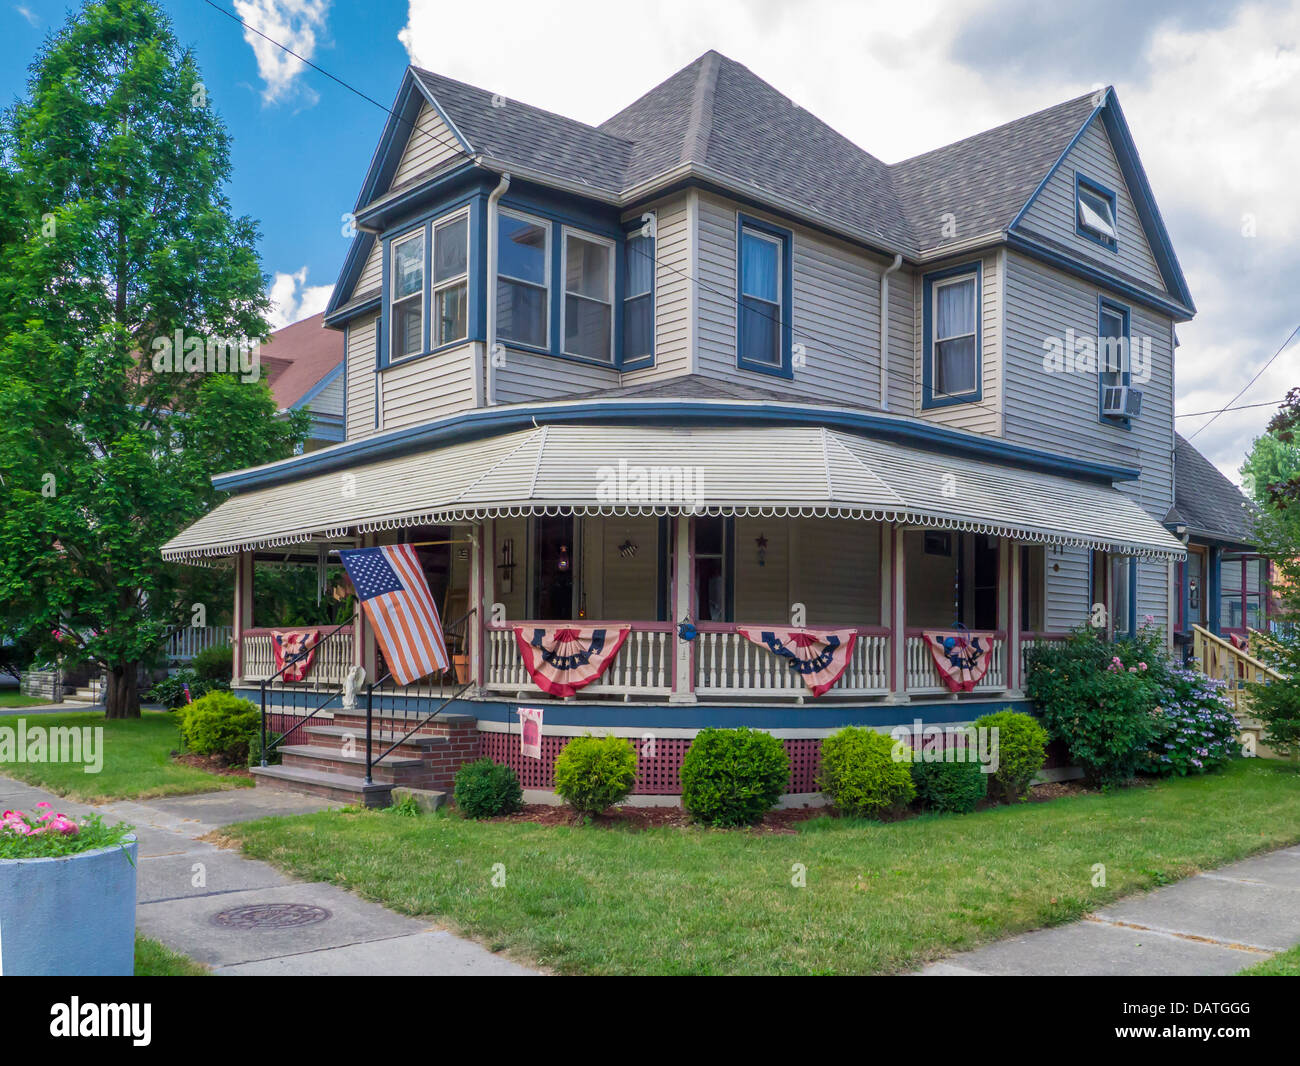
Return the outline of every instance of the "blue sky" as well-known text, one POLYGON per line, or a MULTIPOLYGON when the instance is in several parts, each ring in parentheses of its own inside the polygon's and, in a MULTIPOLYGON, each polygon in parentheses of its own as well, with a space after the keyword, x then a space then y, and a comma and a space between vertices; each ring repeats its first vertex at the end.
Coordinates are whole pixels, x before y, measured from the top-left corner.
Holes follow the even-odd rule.
MULTIPOLYGON (((495 0, 490 4, 453 4, 445 0, 217 0, 380 101, 390 104, 407 61, 588 122, 598 123, 711 47, 731 56, 885 162, 903 159, 1107 84, 1115 84, 1200 313, 1181 329, 1176 369, 1177 410, 1182 414, 1218 409, 1261 368, 1300 321, 1300 134, 1300 0, 1094 0, 1086 8, 1037 0, 908 0, 659 0, 624 6, 604 0, 495 0)), ((194 47, 213 99, 234 138, 234 205, 261 222, 263 268, 272 279, 277 322, 293 321, 321 309, 347 249, 340 216, 351 208, 385 118, 384 112, 311 70, 296 68, 201 0, 163 0, 180 40, 194 47)), ((25 72, 44 34, 66 16, 66 0, 0 0, 0 97, 7 101, 23 90, 25 72)), ((1193 441, 1230 477, 1272 411, 1253 407, 1224 414, 1193 441)), ((1300 378, 1296 343, 1237 401, 1244 405, 1280 399, 1300 378)), ((1176 425, 1187 436, 1208 420, 1181 416, 1176 425)))

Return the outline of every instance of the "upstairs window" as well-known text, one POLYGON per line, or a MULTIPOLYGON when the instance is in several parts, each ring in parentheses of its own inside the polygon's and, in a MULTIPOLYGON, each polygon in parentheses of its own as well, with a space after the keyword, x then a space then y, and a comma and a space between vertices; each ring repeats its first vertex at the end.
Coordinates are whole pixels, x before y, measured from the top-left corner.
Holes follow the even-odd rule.
POLYGON ((928 407, 979 400, 981 395, 980 325, 979 316, 981 281, 980 265, 975 263, 943 271, 926 277, 924 307, 924 355, 923 406, 928 407))
POLYGON ((638 233, 627 236, 624 246, 626 287, 623 305, 623 355, 626 362, 653 356, 653 334, 654 320, 653 297, 654 263, 654 238, 638 233))
POLYGON ((397 359, 420 353, 423 349, 425 252, 425 238, 423 230, 393 242, 391 256, 391 357, 397 359))
POLYGON ((1079 234, 1114 251, 1117 246, 1116 197, 1114 192, 1080 175, 1076 175, 1076 229, 1079 234))
POLYGON ((497 329, 499 339, 542 349, 549 349, 550 243, 550 228, 548 224, 502 211, 499 216, 498 235, 497 329))
POLYGON ((461 215, 435 225, 433 232, 433 307, 434 337, 432 344, 436 347, 468 339, 468 214, 461 215))
POLYGON ((744 227, 741 239, 741 273, 740 356, 744 360, 775 367, 780 364, 780 342, 781 310, 779 299, 781 260, 781 243, 768 235, 744 227))
POLYGON ((1105 404, 1108 389, 1129 384, 1131 380, 1129 360, 1129 310, 1124 306, 1102 299, 1099 304, 1097 361, 1100 383, 1101 417, 1108 422, 1128 423, 1128 418, 1121 415, 1108 414, 1105 404))
POLYGON ((566 232, 564 236, 564 274, 565 282, 563 316, 564 354, 609 363, 613 362, 613 328, 614 246, 611 242, 589 236, 566 232))

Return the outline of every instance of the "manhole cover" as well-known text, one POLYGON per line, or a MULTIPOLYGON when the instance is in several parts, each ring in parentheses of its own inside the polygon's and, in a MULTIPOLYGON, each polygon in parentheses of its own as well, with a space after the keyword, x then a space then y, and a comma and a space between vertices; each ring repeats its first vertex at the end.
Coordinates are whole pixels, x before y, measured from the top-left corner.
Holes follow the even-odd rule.
POLYGON ((258 928, 290 928, 314 924, 328 919, 331 915, 330 911, 319 906, 297 903, 270 903, 232 908, 214 914, 210 920, 213 925, 223 928, 247 930, 258 928))

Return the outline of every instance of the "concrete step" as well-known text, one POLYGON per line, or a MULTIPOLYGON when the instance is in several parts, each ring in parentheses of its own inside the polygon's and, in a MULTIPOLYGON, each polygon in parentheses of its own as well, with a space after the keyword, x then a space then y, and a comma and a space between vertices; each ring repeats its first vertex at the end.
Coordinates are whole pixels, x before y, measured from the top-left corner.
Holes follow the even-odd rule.
POLYGON ((257 786, 314 795, 368 807, 387 807, 391 801, 392 783, 377 782, 367 785, 362 775, 349 775, 293 766, 255 766, 250 769, 257 786))
MULTIPOLYGON (((359 750, 364 747, 365 735, 364 727, 358 729, 342 726, 307 726, 299 730, 297 735, 305 734, 306 743, 337 751, 347 737, 353 738, 359 750)), ((417 733, 403 741, 393 755, 424 755, 433 749, 448 743, 448 737, 417 733)), ((372 743, 378 753, 404 736, 406 730, 396 733, 376 729, 372 734, 372 743)))
MULTIPOLYGON (((285 745, 278 749, 283 755, 362 767, 365 765, 364 745, 359 745, 359 753, 355 755, 344 755, 340 751, 320 745, 304 744, 306 745, 285 745)), ((416 756, 402 756, 395 752, 385 757, 380 765, 398 768, 405 767, 419 767, 425 765, 425 761, 416 756)), ((373 756, 381 754, 386 746, 374 745, 373 756)))

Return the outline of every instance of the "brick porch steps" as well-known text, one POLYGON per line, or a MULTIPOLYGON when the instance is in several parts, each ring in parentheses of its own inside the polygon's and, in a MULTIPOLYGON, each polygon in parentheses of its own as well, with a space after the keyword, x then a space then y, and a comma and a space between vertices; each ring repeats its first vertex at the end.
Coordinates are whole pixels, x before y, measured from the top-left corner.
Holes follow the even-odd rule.
MULTIPOLYGON (((340 751, 345 740, 351 737, 357 751, 363 753, 365 740, 364 728, 359 730, 346 727, 330 726, 308 726, 299 730, 293 737, 302 738, 297 744, 335 751, 340 751)), ((388 758, 427 757, 432 750, 448 743, 448 737, 425 734, 416 734, 400 743, 388 758)), ((404 734, 377 730, 373 733, 372 742, 374 754, 378 754, 400 739, 404 734)))
POLYGON ((385 807, 389 805, 394 784, 381 782, 365 785, 363 774, 350 775, 292 766, 251 767, 257 786, 309 794, 368 807, 385 807))

